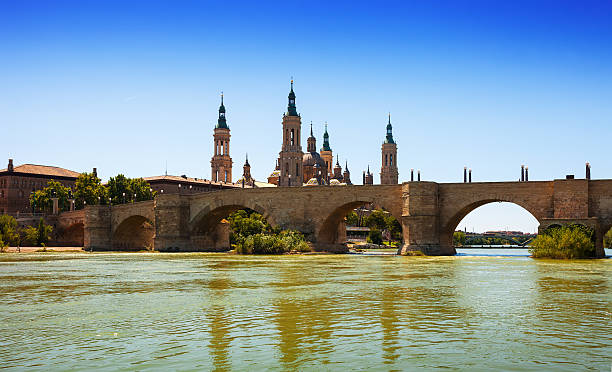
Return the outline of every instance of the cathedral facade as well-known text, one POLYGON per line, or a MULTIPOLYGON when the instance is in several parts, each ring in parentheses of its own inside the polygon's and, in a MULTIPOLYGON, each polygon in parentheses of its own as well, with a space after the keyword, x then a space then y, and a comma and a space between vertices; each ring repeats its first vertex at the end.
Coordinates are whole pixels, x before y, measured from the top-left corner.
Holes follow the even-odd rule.
POLYGON ((288 108, 282 119, 283 141, 275 169, 268 178, 268 182, 280 186, 296 186, 337 185, 350 184, 350 173, 347 167, 343 172, 338 160, 333 168, 333 153, 329 141, 329 135, 326 122, 323 138, 323 145, 319 153, 317 150, 316 139, 313 132, 312 122, 310 128, 310 135, 307 140, 306 152, 303 152, 301 145, 301 116, 297 113, 295 93, 293 89, 293 79, 288 99, 288 108))

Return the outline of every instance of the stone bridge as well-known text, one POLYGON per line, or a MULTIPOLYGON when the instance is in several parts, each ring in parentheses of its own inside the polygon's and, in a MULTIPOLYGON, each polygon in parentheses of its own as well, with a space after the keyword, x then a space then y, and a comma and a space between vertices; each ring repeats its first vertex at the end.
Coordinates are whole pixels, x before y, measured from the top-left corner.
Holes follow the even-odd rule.
POLYGON ((318 187, 289 187, 227 190, 187 195, 169 194, 159 195, 152 201, 114 206, 87 206, 84 215, 84 244, 87 249, 153 249, 163 251, 198 251, 225 250, 229 248, 229 231, 227 225, 220 222, 232 212, 247 207, 262 214, 271 225, 286 229, 296 229, 305 234, 318 250, 334 250, 345 241, 344 217, 352 210, 365 204, 373 203, 388 211, 402 223, 404 243, 400 251, 419 250, 430 255, 450 255, 455 253, 452 243, 452 235, 460 221, 475 208, 491 202, 509 202, 517 204, 529 211, 540 223, 540 231, 552 225, 582 224, 595 229, 598 256, 603 256, 603 235, 612 225, 612 180, 589 180, 578 179, 535 182, 440 183, 430 182, 410 182, 397 185, 381 185, 318 187))

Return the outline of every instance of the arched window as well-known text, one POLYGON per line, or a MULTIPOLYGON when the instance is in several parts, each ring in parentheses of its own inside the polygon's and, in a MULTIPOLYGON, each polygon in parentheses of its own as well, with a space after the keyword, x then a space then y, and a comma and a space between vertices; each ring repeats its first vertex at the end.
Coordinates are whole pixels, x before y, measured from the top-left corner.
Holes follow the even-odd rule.
POLYGON ((291 142, 290 142, 293 147, 295 144, 295 142, 294 129, 291 129, 291 142))

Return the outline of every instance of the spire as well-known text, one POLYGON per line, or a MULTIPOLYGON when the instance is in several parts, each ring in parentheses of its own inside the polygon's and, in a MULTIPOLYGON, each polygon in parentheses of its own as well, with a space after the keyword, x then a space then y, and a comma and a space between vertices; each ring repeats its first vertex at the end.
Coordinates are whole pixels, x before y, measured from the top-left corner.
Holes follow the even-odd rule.
POLYGON ((327 122, 325 122, 325 126, 324 139, 322 151, 332 151, 329 144, 329 135, 327 129, 327 122))
POLYGON ((291 80, 291 87, 290 92, 288 96, 288 105, 287 116, 298 116, 295 101, 295 94, 293 90, 293 77, 291 80))
POLYGON ((337 161, 336 166, 339 167, 340 167, 339 162, 339 156, 337 153, 337 161))
POLYGON ((219 109, 219 113, 218 122, 216 126, 216 128, 220 128, 229 129, 226 122, 226 112, 223 100, 223 92, 221 92, 221 103, 219 109))
POLYGON ((310 136, 307 140, 307 151, 310 152, 316 152, 316 139, 313 134, 312 124, 312 120, 311 123, 311 129, 310 136))
POLYGON ((393 138, 392 131, 392 127, 390 119, 390 112, 389 115, 388 123, 386 127, 386 137, 384 143, 388 143, 393 144, 395 143, 393 138))
POLYGON ((348 163, 346 159, 345 161, 345 172, 349 172, 348 167, 348 163))
POLYGON ((246 157, 245 166, 250 166, 248 159, 248 153, 246 153, 246 157))

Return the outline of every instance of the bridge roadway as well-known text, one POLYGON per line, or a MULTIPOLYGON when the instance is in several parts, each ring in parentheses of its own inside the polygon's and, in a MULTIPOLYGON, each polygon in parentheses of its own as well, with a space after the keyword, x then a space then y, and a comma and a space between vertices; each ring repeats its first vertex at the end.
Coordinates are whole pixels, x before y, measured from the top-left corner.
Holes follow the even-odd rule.
POLYGON ((226 190, 187 195, 171 194, 157 195, 155 200, 115 206, 87 206, 81 222, 84 230, 84 244, 87 249, 101 250, 146 248, 162 251, 206 251, 225 250, 229 248, 229 230, 227 224, 222 222, 231 212, 244 208, 250 208, 262 214, 272 226, 300 230, 318 251, 337 251, 345 241, 344 217, 352 210, 367 203, 374 203, 388 211, 402 223, 404 242, 399 252, 419 250, 429 255, 455 255, 452 243, 452 235, 460 221, 475 208, 491 202, 511 202, 526 208, 540 223, 540 231, 552 225, 582 224, 595 229, 597 256, 603 257, 603 235, 612 225, 612 180, 596 180, 574 179, 548 181, 459 183, 411 182, 395 185, 363 185, 327 187, 290 187, 226 190))

